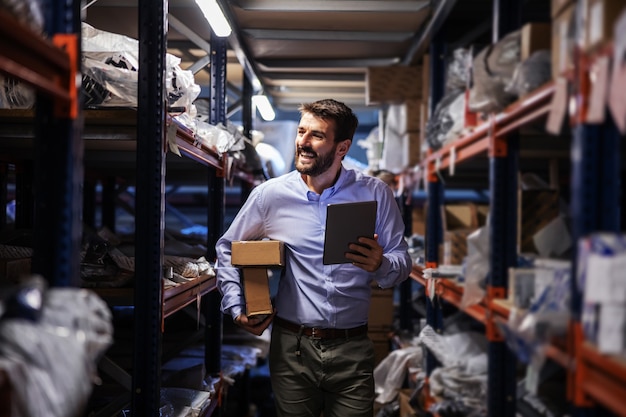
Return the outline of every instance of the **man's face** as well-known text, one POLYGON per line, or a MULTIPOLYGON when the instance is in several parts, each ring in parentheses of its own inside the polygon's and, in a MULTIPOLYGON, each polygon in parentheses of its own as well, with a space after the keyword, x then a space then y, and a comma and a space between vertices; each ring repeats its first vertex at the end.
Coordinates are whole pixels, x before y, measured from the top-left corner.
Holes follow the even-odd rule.
POLYGON ((317 118, 310 114, 306 113, 302 117, 300 121, 296 140, 295 163, 295 167, 300 173, 314 177, 326 172, 333 164, 338 157, 336 153, 337 145, 334 141, 334 121, 328 121, 323 119, 317 118))

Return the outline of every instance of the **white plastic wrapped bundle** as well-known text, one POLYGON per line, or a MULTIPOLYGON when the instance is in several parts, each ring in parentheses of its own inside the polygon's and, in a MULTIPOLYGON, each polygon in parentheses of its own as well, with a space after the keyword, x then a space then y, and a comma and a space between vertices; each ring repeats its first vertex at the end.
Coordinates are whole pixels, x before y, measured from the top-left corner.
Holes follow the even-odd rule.
POLYGON ((515 99, 515 95, 504 90, 512 78, 516 67, 520 61, 520 31, 516 31, 509 34, 497 43, 484 48, 475 58, 473 62, 473 86, 470 91, 469 110, 473 112, 482 113, 499 112, 515 99))
MULTIPOLYGON (((137 40, 123 35, 101 31, 83 22, 82 29, 83 70, 83 93, 85 104, 90 106, 125 107, 137 107, 137 98, 139 58, 139 46, 137 40)), ((168 104, 173 107, 179 107, 196 115, 193 103, 200 93, 200 88, 194 81, 193 73, 180 68, 181 59, 170 54, 166 54, 166 76, 165 83, 168 96, 168 104)))
POLYGON ((96 363, 102 354, 112 342, 112 332, 111 315, 106 304, 93 293, 85 289, 65 288, 56 288, 45 291, 41 277, 35 278, 1 306, 3 315, 0 321, 0 368, 7 376, 12 387, 11 400, 11 417, 47 416, 54 417, 72 417, 81 415, 92 389, 92 384, 98 382, 96 363))
POLYGON ((551 62, 551 50, 537 50, 525 60, 517 65, 512 78, 506 88, 506 92, 514 95, 518 97, 522 97, 532 92, 552 79, 551 62))

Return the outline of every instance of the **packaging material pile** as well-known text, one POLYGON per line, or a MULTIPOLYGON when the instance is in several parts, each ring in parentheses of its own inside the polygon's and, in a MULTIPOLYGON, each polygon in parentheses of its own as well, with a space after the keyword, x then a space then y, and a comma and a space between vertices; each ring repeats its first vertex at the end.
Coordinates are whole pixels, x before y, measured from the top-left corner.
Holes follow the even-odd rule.
POLYGON ((435 150, 458 137, 464 126, 465 92, 469 84, 469 62, 471 58, 471 50, 460 48, 455 50, 446 71, 446 78, 445 93, 437 105, 431 117, 426 124, 426 139, 431 149, 435 150))
MULTIPOLYGON (((139 48, 137 40, 121 35, 100 30, 83 22, 82 27, 83 93, 85 105, 89 107, 137 107, 137 98, 139 59, 139 48)), ((166 54, 166 77, 165 81, 169 107, 178 107, 194 115, 193 101, 198 97, 201 88, 195 83, 193 73, 180 68, 181 59, 170 54, 166 54)))
POLYGON ((96 295, 88 290, 72 288, 47 288, 44 279, 39 276, 32 276, 18 285, 5 290, 0 302, 0 370, 7 378, 11 388, 10 399, 11 416, 18 417, 40 416, 63 417, 76 417, 81 416, 94 384, 99 382, 97 364, 101 356, 112 343, 112 333, 111 314, 106 304, 96 295))
POLYGON ((532 274, 516 278, 514 282, 510 282, 510 301, 517 302, 523 295, 528 298, 528 308, 512 307, 508 322, 498 325, 503 334, 508 345, 520 361, 528 365, 526 385, 527 390, 532 393, 537 392, 539 374, 546 360, 545 351, 554 338, 564 338, 567 333, 567 329, 570 318, 571 266, 569 261, 550 259, 535 259, 531 265, 532 274))
POLYGON ((470 330, 461 316, 453 316, 446 327, 446 333, 442 334, 436 332, 429 326, 425 326, 408 347, 395 350, 377 366, 374 373, 375 381, 376 403, 385 404, 377 416, 387 416, 407 380, 414 381, 409 401, 414 412, 423 412, 436 413, 441 416, 470 416, 477 417, 486 415, 485 407, 487 396, 487 342, 484 334, 470 330), (422 367, 427 349, 442 365, 433 370, 428 380, 429 384, 425 385, 425 372, 422 367), (423 399, 427 395, 435 399, 436 403, 427 410, 423 399), (429 392, 423 392, 428 386, 429 392))
POLYGON ((585 338, 595 344, 600 352, 604 354, 611 354, 626 357, 626 333, 624 332, 626 320, 626 291, 624 287, 624 271, 626 267, 626 235, 617 233, 599 232, 583 238, 578 242, 578 252, 579 262, 577 270, 577 288, 583 289, 584 299, 582 319, 585 338))
MULTIPOLYGON (((83 248, 81 252, 81 272, 82 286, 89 288, 111 288, 132 286, 134 278, 135 265, 134 246, 125 246, 121 244, 121 239, 104 227, 96 233, 85 237, 83 248)), ((201 254, 196 258, 191 255, 197 253, 197 249, 183 242, 170 239, 165 242, 164 252, 163 271, 164 288, 170 288, 195 279, 204 275, 214 276, 215 272, 209 262, 201 254)))
POLYGON ((446 144, 454 141, 473 126, 466 126, 466 113, 474 113, 484 120, 488 114, 500 112, 517 99, 526 95, 548 82, 552 77, 551 52, 546 49, 535 50, 522 60, 522 41, 521 31, 514 31, 505 36, 498 42, 482 48, 474 55, 471 49, 455 49, 447 68, 445 93, 426 125, 426 139, 430 149, 437 150, 446 144))

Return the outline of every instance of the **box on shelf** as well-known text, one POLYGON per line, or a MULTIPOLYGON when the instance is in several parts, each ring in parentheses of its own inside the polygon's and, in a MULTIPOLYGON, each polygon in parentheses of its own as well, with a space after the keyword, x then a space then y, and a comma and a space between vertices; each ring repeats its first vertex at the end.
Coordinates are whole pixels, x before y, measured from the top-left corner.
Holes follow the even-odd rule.
POLYGON ((31 258, 11 258, 7 259, 0 259, 0 283, 7 283, 14 284, 18 282, 22 277, 30 275, 31 271, 31 258))
POLYGON ((424 104, 428 105, 430 98, 430 81, 431 83, 430 71, 431 59, 429 54, 424 54, 422 61, 422 81, 421 79, 422 84, 421 91, 423 99, 424 104))
POLYGON ((535 268, 509 268, 508 281, 508 299, 510 303, 519 309, 527 309, 530 305, 535 295, 535 268))
POLYGON ((412 98, 399 103, 390 104, 387 109, 386 122, 386 128, 389 128, 400 134, 408 132, 418 132, 420 128, 420 111, 421 101, 420 99, 412 98))
POLYGON ((401 103, 410 99, 419 99, 422 95, 421 88, 422 70, 421 66, 399 66, 375 67, 368 67, 366 73, 366 101, 368 105, 387 103, 401 103))
POLYGON ((233 266, 252 266, 256 267, 267 266, 284 266, 284 246, 283 242, 275 240, 260 240, 258 241, 238 241, 232 242, 232 257, 231 262, 233 266))
POLYGON ((411 398, 413 394, 414 390, 409 388, 399 389, 398 395, 399 409, 399 417, 413 417, 418 415, 416 410, 412 407, 411 402, 411 398))
POLYGON ((464 203, 460 204, 443 205, 442 220, 444 233, 443 234, 443 244, 440 250, 440 259, 443 265, 461 265, 467 253, 467 237, 473 232, 481 226, 485 224, 488 206, 471 203, 464 203))
POLYGON ((406 142, 408 145, 408 167, 412 167, 418 165, 422 160, 422 136, 420 132, 406 132, 407 138, 406 142))
POLYGON ((272 313, 273 309, 270 296, 269 281, 267 269, 262 268, 247 267, 243 269, 243 281, 244 295, 246 302, 246 315, 251 316, 268 314, 272 313))
POLYGON ((608 43, 613 39, 614 33, 614 26, 623 11, 626 10, 626 2, 623 0, 587 0, 585 15, 587 18, 585 22, 585 29, 583 49, 589 52, 594 50, 608 43))
POLYGON ((375 364, 376 366, 389 355, 390 351, 390 335, 389 331, 385 331, 379 330, 380 331, 368 330, 368 336, 372 341, 374 346, 375 360, 375 364))
POLYGON ((521 42, 520 59, 523 61, 527 59, 533 53, 540 50, 551 50, 551 24, 542 22, 532 22, 524 25, 521 30, 521 42))
POLYGON ((551 0, 551 16, 553 19, 560 14, 561 10, 562 11, 568 6, 574 5, 576 2, 576 0, 551 0))
POLYGON ((425 237, 426 227, 426 212, 425 205, 421 207, 414 207, 412 211, 412 217, 411 215, 412 225, 412 233, 420 235, 425 237))
POLYGON ((390 288, 384 289, 377 286, 372 286, 371 291, 371 297, 368 322, 368 325, 371 330, 378 331, 390 331, 393 323, 394 307, 393 297, 394 289, 390 288))
POLYGON ((474 227, 470 229, 458 229, 450 231, 444 231, 443 253, 439 255, 443 265, 461 265, 468 252, 467 241, 468 236, 476 230, 474 227))
POLYGON ((518 245, 520 253, 538 253, 534 240, 534 235, 560 215, 559 200, 559 194, 557 190, 547 189, 540 190, 520 190, 518 201, 518 219, 519 223, 518 232, 518 245))
POLYGON ((555 16, 553 16, 552 25, 552 39, 551 44, 552 66, 552 74, 554 79, 567 72, 573 69, 573 59, 575 40, 574 34, 575 22, 575 10, 576 4, 572 2, 571 4, 567 5, 555 16))

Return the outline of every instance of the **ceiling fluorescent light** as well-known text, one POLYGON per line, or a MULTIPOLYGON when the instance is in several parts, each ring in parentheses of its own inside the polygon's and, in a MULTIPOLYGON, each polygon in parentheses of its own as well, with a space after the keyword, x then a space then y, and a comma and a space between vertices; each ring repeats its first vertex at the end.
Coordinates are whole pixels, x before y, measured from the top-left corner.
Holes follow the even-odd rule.
POLYGON ((262 118, 266 121, 273 121, 275 118, 275 113, 268 99, 265 95, 253 95, 252 98, 252 102, 261 115, 262 118))
POLYGON ((230 26, 222 10, 215 0, 195 0, 216 36, 221 37, 228 37, 232 31, 230 26))

